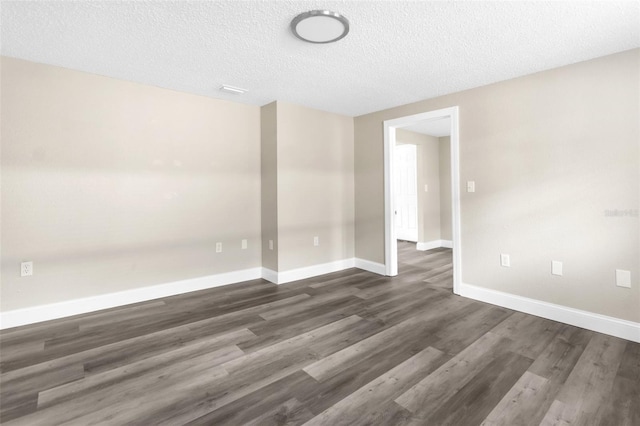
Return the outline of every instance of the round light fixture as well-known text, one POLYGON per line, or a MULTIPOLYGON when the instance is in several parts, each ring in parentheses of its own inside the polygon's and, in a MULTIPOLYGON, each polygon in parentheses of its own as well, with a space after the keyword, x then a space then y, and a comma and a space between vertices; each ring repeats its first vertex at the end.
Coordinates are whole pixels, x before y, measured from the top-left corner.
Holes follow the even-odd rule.
POLYGON ((314 10, 299 14, 291 21, 291 30, 296 37, 307 42, 321 44, 335 42, 345 37, 349 31, 349 22, 347 18, 337 13, 325 10, 314 10))

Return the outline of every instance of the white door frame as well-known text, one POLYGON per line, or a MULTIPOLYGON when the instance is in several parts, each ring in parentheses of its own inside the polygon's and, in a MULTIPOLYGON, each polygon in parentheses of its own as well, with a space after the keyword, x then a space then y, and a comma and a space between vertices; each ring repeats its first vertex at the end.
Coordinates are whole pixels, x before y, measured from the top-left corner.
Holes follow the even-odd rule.
POLYGON ((451 132, 450 136, 451 146, 451 199, 453 251, 453 293, 460 294, 461 271, 460 205, 459 151, 459 110, 457 106, 442 109, 384 121, 384 182, 385 204, 385 270, 387 276, 396 276, 398 273, 397 242, 394 221, 394 175, 393 171, 394 159, 394 148, 396 144, 396 129, 408 126, 423 121, 450 118, 451 122, 451 132))

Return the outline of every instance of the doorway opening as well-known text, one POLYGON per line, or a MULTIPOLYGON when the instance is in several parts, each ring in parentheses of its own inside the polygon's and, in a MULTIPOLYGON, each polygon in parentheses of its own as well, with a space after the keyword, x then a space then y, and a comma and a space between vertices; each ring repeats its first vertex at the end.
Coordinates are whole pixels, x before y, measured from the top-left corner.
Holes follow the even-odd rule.
POLYGON ((395 188, 394 223, 397 239, 417 243, 419 239, 418 196, 417 188, 418 176, 418 146, 410 143, 404 144, 399 144, 397 139, 395 148, 394 169, 395 188))
POLYGON ((397 195, 398 189, 396 168, 398 167, 396 156, 397 136, 396 129, 418 129, 422 126, 435 126, 437 121, 441 127, 444 122, 448 126, 447 130, 450 138, 450 172, 451 190, 450 204, 452 257, 453 267, 453 292, 458 295, 461 282, 460 212, 459 146, 458 125, 458 106, 402 117, 384 122, 384 173, 385 205, 385 270, 387 276, 396 276, 398 272, 398 247, 397 243, 398 235, 397 214, 396 216, 398 200, 397 195))

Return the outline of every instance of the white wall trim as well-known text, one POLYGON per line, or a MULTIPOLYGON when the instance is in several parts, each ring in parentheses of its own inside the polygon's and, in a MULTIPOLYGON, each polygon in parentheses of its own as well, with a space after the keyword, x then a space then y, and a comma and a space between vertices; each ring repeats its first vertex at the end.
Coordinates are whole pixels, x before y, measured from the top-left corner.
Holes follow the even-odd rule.
POLYGON ((424 251, 429 250, 436 248, 453 248, 452 240, 431 240, 433 241, 421 242, 416 243, 416 249, 420 251, 424 251))
POLYGON ((317 276, 355 267, 355 262, 354 258, 350 258, 331 262, 286 271, 278 272, 263 268, 263 273, 262 277, 267 280, 276 284, 282 284, 317 276))
POLYGON ((380 263, 374 262, 368 260, 357 258, 355 260, 355 267, 370 272, 381 275, 386 275, 386 269, 385 265, 380 263))
POLYGON ((397 259, 397 240, 394 223, 394 184, 393 179, 394 149, 396 142, 396 128, 401 128, 418 122, 449 117, 451 121, 451 196, 452 233, 453 283, 453 292, 459 295, 462 278, 460 201, 459 152, 459 106, 446 108, 383 121, 384 155, 384 187, 385 239, 384 243, 386 275, 393 276, 398 274, 397 259))
POLYGON ((175 295, 251 280, 262 278, 262 268, 254 268, 201 277, 128 290, 32 307, 14 310, 0 313, 0 329, 4 329, 81 314, 175 295))
POLYGON ((598 332, 640 343, 640 323, 633 322, 599 314, 550 303, 463 283, 460 287, 460 295, 469 298, 485 302, 556 321, 598 332))
POLYGON ((277 284, 278 282, 278 272, 274 271, 270 269, 262 267, 262 278, 273 283, 277 284))
POLYGON ((281 284, 321 275, 355 267, 375 273, 385 275, 385 265, 361 259, 350 258, 342 260, 281 272, 277 272, 266 268, 255 268, 201 277, 107 294, 14 310, 0 313, 0 329, 4 329, 82 314, 175 295, 262 278, 277 284, 281 284))

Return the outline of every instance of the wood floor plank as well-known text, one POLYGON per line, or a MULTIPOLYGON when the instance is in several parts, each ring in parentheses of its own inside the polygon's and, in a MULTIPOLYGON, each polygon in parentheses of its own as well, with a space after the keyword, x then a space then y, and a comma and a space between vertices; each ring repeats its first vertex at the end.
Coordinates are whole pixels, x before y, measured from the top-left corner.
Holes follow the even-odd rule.
POLYGON ((279 307, 267 310, 259 314, 264 320, 271 320, 286 317, 290 317, 302 312, 307 312, 315 308, 326 306, 332 307, 342 303, 348 303, 356 300, 353 296, 352 292, 356 292, 359 290, 355 288, 347 288, 339 291, 320 295, 316 297, 311 297, 307 300, 299 302, 292 306, 279 307))
POLYGON ((507 392, 499 403, 492 410, 482 423, 483 426, 525 426, 531 424, 538 424, 540 416, 540 407, 545 399, 545 395, 548 391, 549 385, 549 380, 531 373, 527 371, 523 374, 515 385, 507 392))
MULTIPOLYGON (((101 366, 108 364, 113 366, 128 365, 140 359, 144 359, 151 354, 158 353, 157 349, 148 353, 140 348, 153 347, 155 342, 164 342, 176 332, 170 330, 169 336, 164 332, 140 338, 134 342, 127 340, 103 347, 67 356, 54 360, 5 373, 0 376, 2 383, 2 390, 8 392, 10 396, 2 395, 2 408, 8 410, 19 396, 22 402, 30 402, 34 395, 37 401, 38 392, 44 391, 59 385, 80 379, 87 375, 87 370, 96 363, 101 366), (114 362, 111 358, 115 356, 118 362, 114 362), (24 389, 25 382, 29 387, 24 389), (122 356, 128 357, 123 360, 122 356)), ((254 335, 245 329, 235 332, 233 331, 209 338, 210 348, 224 346, 236 341, 242 341, 250 338, 254 335)), ((179 345, 172 345, 169 347, 179 347, 179 345)), ((98 369, 98 372, 108 369, 98 369)))
POLYGON ((622 377, 616 377, 611 391, 606 402, 598 412, 596 419, 598 425, 636 426, 640 424, 640 404, 637 402, 640 401, 640 381, 636 380, 632 380, 622 377))
POLYGON ((317 353, 322 357, 327 357, 348 347, 350 347, 370 337, 375 335, 385 328, 384 326, 377 322, 364 319, 352 327, 343 330, 325 338, 322 342, 314 343, 309 346, 313 351, 317 353))
POLYGON ((380 419, 384 415, 384 411, 380 411, 386 402, 392 400, 421 378, 427 375, 442 363, 442 359, 447 356, 433 347, 428 347, 391 370, 385 373, 312 419, 305 425, 314 426, 360 425, 369 424, 376 419, 380 419))
POLYGON ((421 323, 425 322, 427 317, 431 315, 431 312, 415 316, 399 324, 386 329, 366 339, 360 341, 344 349, 327 356, 305 368, 304 371, 317 380, 321 382, 347 368, 358 360, 367 356, 373 352, 382 348, 391 341, 397 340, 399 335, 405 337, 408 335, 415 337, 420 330, 421 323))
POLYGON ((2 379, 2 385, 0 388, 0 400, 3 402, 0 405, 0 416, 4 419, 3 422, 15 417, 18 413, 23 414, 34 411, 33 403, 37 400, 38 393, 62 384, 75 381, 83 378, 85 374, 82 363, 76 363, 57 366, 53 366, 53 368, 45 368, 35 371, 30 374, 6 374, 2 379))
POLYGON ((376 297, 379 301, 394 295, 404 295, 415 292, 424 292, 427 288, 422 281, 395 281, 387 277, 378 277, 366 281, 366 285, 359 285, 360 292, 356 293, 355 295, 366 300, 376 297))
POLYGON ((542 424, 556 424, 560 422, 566 422, 570 424, 583 423, 587 420, 591 421, 599 415, 606 405, 607 400, 612 388, 627 342, 620 339, 595 333, 579 359, 544 419, 542 424))
POLYGON ((119 406, 123 409, 130 409, 140 404, 140 398, 146 398, 150 392, 159 398, 157 400, 165 400, 165 393, 175 394, 178 389, 196 387, 204 381, 208 383, 212 380, 227 375, 226 370, 214 363, 219 353, 206 353, 195 358, 182 361, 150 372, 135 380, 119 383, 117 390, 106 388, 87 394, 83 394, 62 404, 46 407, 31 414, 15 420, 15 424, 23 425, 60 424, 73 421, 78 424, 104 423, 110 421, 118 422, 116 417, 120 416, 124 417, 135 415, 135 410, 128 413, 113 410, 113 406, 119 406))
MULTIPOLYGON (((529 402, 521 405, 519 400, 515 401, 515 396, 508 401, 509 394, 499 403, 503 405, 511 401, 511 411, 502 413, 502 419, 498 419, 494 416, 488 417, 487 422, 499 423, 509 421, 513 424, 539 424, 544 418, 547 412, 553 404, 556 397, 594 333, 586 330, 566 325, 563 325, 551 341, 538 356, 521 379, 533 379, 528 375, 532 374, 545 380, 543 391, 534 391, 533 389, 541 380, 532 380, 520 385, 529 387, 521 391, 530 396, 529 402)), ((515 386, 509 393, 520 391, 515 386)))
POLYGON ((540 422, 539 426, 568 426, 577 424, 575 421, 579 414, 578 410, 576 408, 555 399, 541 422, 540 422))
POLYGON ((414 243, 398 242, 399 276, 389 278, 354 268, 280 285, 260 279, 0 331, 0 423, 10 425, 96 424, 103 425, 272 425, 327 424, 416 426, 421 425, 534 425, 543 424, 637 426, 640 422, 640 345, 454 295, 451 248, 418 251, 414 243))
POLYGON ((82 319, 79 323, 78 331, 94 330, 98 330, 105 327, 105 325, 114 326, 142 320, 149 316, 153 316, 168 309, 166 304, 163 300, 158 300, 116 309, 103 311, 82 319))
POLYGON ((494 359, 442 405, 432 412, 421 410, 414 414, 418 417, 423 418, 432 424, 457 426, 463 423, 472 424, 480 424, 505 395, 513 386, 531 364, 532 360, 516 353, 508 351, 499 355, 494 359))
POLYGON ((42 391, 38 394, 38 405, 40 409, 72 399, 79 395, 86 394, 95 390, 100 390, 111 386, 116 387, 112 390, 117 393, 121 384, 126 381, 134 380, 141 376, 181 361, 190 360, 194 363, 198 356, 206 354, 213 360, 209 365, 217 365, 245 355, 236 345, 219 348, 219 342, 204 340, 167 352, 98 374, 93 375, 42 391))
POLYGON ((240 343, 239 347, 248 353, 252 352, 295 336, 312 330, 350 316, 359 314, 359 310, 352 305, 348 305, 341 308, 311 315, 307 318, 298 317, 295 322, 290 321, 289 318, 282 318, 266 321, 253 325, 249 329, 258 336, 247 342, 240 343))
POLYGON ((451 354, 456 354, 460 352, 487 332, 493 329, 496 325, 500 323, 513 313, 509 310, 491 305, 477 302, 469 305, 464 316, 453 321, 448 322, 439 327, 436 334, 441 339, 433 346, 442 351, 451 354))
POLYGON ((125 400, 121 400, 116 403, 120 409, 116 411, 110 406, 91 411, 73 420, 72 424, 85 425, 126 424, 152 424, 156 425, 169 424, 175 424, 170 421, 166 422, 164 418, 154 416, 156 412, 161 414, 175 407, 175 402, 184 399, 183 394, 200 395, 207 389, 226 376, 224 369, 216 368, 209 371, 204 370, 199 374, 179 383, 174 384, 171 389, 166 388, 155 390, 153 399, 143 396, 132 396, 125 400))
POLYGON ((247 426, 272 426, 295 425, 303 424, 308 420, 313 419, 313 414, 296 399, 292 398, 284 403, 272 409, 267 411, 263 414, 248 422, 244 423, 247 426))
POLYGON ((510 339, 514 344, 511 350, 524 356, 532 358, 536 358, 554 337, 561 327, 560 323, 519 312, 515 312, 510 316, 490 331, 495 334, 510 339))
POLYGON ((498 356, 506 351, 511 342, 506 339, 492 333, 487 333, 479 339, 410 389, 395 399, 397 403, 420 417, 424 417, 424 413, 432 412, 447 401, 454 395, 477 374, 494 360, 498 356))
POLYGON ((26 326, 24 330, 20 327, 2 331, 4 332, 0 337, 0 368, 0 372, 11 371, 11 360, 23 358, 29 352, 21 352, 18 346, 29 347, 42 345, 43 348, 45 340, 60 336, 76 334, 79 330, 79 321, 68 319, 62 322, 50 321, 45 323, 26 326))
POLYGON ((8 361, 29 356, 42 351, 44 350, 44 340, 29 340, 21 343, 17 343, 9 344, 5 345, 4 347, 0 346, 1 350, 1 354, 0 359, 3 361, 8 361))
POLYGON ((230 374, 240 370, 255 369, 260 367, 263 360, 271 360, 291 351, 306 348, 310 346, 312 342, 328 337, 338 332, 343 329, 351 327, 364 320, 354 314, 353 316, 337 321, 283 341, 246 355, 239 359, 224 364, 223 366, 230 374))
POLYGON ((355 286, 367 282, 370 278, 370 274, 363 272, 359 272, 348 276, 340 276, 332 279, 328 279, 312 283, 308 287, 315 289, 331 288, 331 287, 339 289, 340 287, 349 286, 355 286))
POLYGON ((291 395, 297 395, 305 392, 314 392, 317 387, 317 382, 305 373, 301 371, 297 371, 246 395, 201 416, 187 423, 191 426, 198 425, 242 425, 262 417, 265 413, 270 412, 273 408, 284 404, 291 399, 291 395))
POLYGON ((563 385, 575 366, 587 345, 595 333, 590 331, 566 325, 563 325, 558 333, 549 344, 536 358, 529 371, 535 374, 548 379, 558 386, 563 385))
POLYGON ((598 423, 604 425, 608 423, 624 426, 640 425, 640 343, 627 342, 627 344, 610 393, 607 402, 599 413, 598 423))
MULTIPOLYGON (((298 399, 304 402, 314 414, 319 414, 359 389, 431 345, 437 338, 433 336, 422 336, 418 335, 414 338, 396 341, 391 345, 386 345, 380 350, 367 355, 345 369, 341 373, 329 378, 322 382, 316 382, 317 386, 311 391, 304 389, 305 393, 297 395, 298 399)), ((443 359, 443 363, 449 359, 443 359)))
MULTIPOLYGON (((130 422, 137 418, 142 418, 154 424, 163 425, 186 424, 237 400, 242 398, 300 370, 315 360, 314 354, 306 349, 300 349, 280 359, 275 360, 264 368, 248 370, 240 370, 222 380, 217 380, 213 382, 193 385, 187 383, 188 389, 180 394, 171 394, 163 395, 161 403, 154 403, 146 407, 143 413, 124 413, 118 421, 120 423, 130 422)), ((138 405, 142 404, 139 400, 138 405)))
POLYGON ((0 412, 0 424, 5 424, 12 420, 25 416, 36 411, 37 409, 37 393, 32 393, 22 397, 19 401, 15 401, 7 406, 3 406, 0 412))

